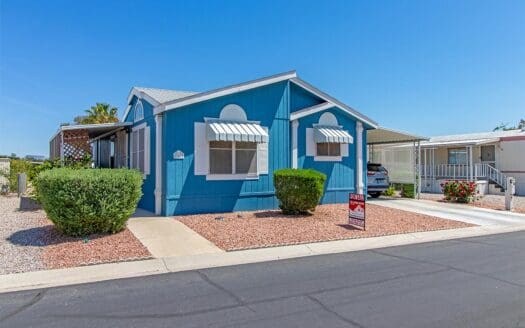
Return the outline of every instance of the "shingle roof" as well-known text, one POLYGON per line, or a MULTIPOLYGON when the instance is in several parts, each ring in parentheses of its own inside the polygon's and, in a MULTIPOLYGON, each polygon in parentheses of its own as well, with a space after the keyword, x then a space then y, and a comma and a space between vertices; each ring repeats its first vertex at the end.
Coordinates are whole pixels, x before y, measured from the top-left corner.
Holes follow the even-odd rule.
POLYGON ((183 91, 164 89, 154 88, 138 87, 134 87, 137 91, 142 92, 146 94, 152 98, 160 103, 163 103, 174 100, 179 99, 197 94, 198 92, 183 91))

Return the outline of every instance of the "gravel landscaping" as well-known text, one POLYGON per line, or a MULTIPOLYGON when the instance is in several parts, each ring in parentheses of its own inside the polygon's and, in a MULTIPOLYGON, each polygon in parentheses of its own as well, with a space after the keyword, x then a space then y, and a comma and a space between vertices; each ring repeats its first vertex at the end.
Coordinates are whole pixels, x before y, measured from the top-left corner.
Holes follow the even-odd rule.
POLYGON ((325 241, 380 236, 416 232, 469 227, 474 225, 461 222, 443 219, 371 204, 367 204, 367 231, 361 231, 347 224, 348 204, 319 205, 314 214, 305 216, 285 216, 278 210, 216 214, 178 216, 174 217, 222 249, 229 251, 245 249, 325 241))
POLYGON ((148 258, 151 256, 147 250, 128 229, 113 235, 92 235, 85 238, 72 238, 61 235, 47 218, 43 210, 29 211, 18 211, 19 199, 15 196, 0 196, 0 274, 4 274, 48 269, 69 267, 99 263, 148 258))
MULTIPOLYGON (((501 195, 486 195, 479 198, 473 202, 465 205, 492 209, 499 210, 505 210, 505 196, 501 195)), ((525 196, 514 196, 514 212, 521 213, 525 213, 525 196)), ((421 199, 432 200, 437 201, 441 201, 445 202, 443 194, 423 193, 421 195, 421 199)))

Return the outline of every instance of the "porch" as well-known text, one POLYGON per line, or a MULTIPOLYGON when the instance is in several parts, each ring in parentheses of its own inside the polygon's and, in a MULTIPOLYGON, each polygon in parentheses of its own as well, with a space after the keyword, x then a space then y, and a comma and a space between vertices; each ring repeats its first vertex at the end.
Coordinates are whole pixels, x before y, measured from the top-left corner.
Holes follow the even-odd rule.
POLYGON ((91 160, 94 167, 107 168, 114 168, 127 167, 128 139, 128 132, 132 123, 126 122, 119 122, 115 123, 109 123, 78 125, 62 125, 50 140, 50 159, 60 159, 62 162, 67 161, 81 161, 85 159, 91 160))
POLYGON ((459 143, 441 142, 427 143, 422 145, 420 161, 420 173, 422 185, 422 191, 427 192, 440 192, 440 184, 445 181, 450 180, 461 180, 474 181, 478 183, 478 190, 481 194, 503 192, 505 188, 506 180, 506 176, 498 169, 497 156, 497 144, 492 140, 470 140, 459 143))

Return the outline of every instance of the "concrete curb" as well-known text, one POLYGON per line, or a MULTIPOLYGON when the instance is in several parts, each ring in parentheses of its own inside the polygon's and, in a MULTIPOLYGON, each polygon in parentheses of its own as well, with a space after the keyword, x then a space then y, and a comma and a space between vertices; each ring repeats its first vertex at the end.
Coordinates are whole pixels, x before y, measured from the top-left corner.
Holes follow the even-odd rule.
POLYGON ((62 286, 101 281, 199 269, 270 261, 319 255, 341 253, 430 242, 513 232, 525 230, 525 223, 520 225, 490 226, 481 226, 448 230, 421 232, 386 236, 315 243, 229 252, 170 257, 137 261, 103 264, 63 269, 37 271, 4 275, 0 275, 0 293, 24 290, 62 286))

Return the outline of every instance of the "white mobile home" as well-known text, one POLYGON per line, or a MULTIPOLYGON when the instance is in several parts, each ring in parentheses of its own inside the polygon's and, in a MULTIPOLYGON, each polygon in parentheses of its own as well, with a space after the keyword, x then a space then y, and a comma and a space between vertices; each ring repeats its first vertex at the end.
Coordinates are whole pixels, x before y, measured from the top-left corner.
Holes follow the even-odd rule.
POLYGON ((427 141, 422 141, 419 150, 414 150, 413 144, 395 145, 385 145, 368 150, 371 161, 380 162, 388 169, 395 183, 397 177, 402 178, 410 175, 409 169, 412 163, 419 162, 417 175, 421 178, 421 192, 441 192, 441 182, 448 180, 463 180, 476 181, 481 194, 500 194, 506 189, 506 177, 514 177, 516 181, 516 195, 525 195, 525 130, 521 129, 432 137, 427 141))

